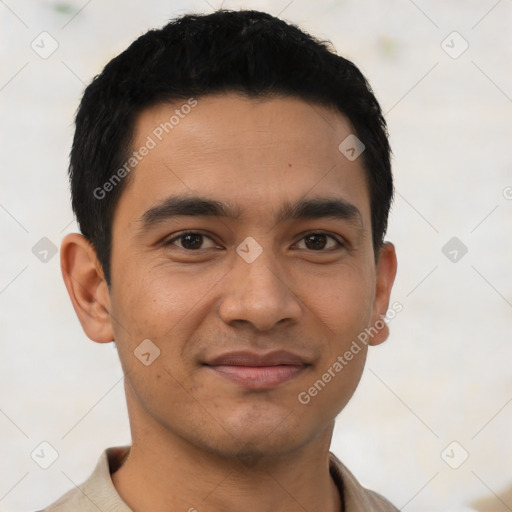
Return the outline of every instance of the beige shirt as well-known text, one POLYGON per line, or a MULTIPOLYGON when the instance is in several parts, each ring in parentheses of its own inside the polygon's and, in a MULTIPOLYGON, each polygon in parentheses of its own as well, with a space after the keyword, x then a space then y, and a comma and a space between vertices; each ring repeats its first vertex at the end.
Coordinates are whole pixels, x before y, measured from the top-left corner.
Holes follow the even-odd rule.
MULTIPOLYGON (((131 446, 109 447, 102 454, 93 473, 84 483, 68 492, 42 512, 99 512, 133 512, 120 497, 113 484, 111 477, 111 473, 115 472, 123 463, 129 452, 131 446)), ((399 512, 398 509, 380 495, 362 487, 355 478, 334 455, 330 452, 330 472, 340 492, 344 506, 341 512, 399 512)))

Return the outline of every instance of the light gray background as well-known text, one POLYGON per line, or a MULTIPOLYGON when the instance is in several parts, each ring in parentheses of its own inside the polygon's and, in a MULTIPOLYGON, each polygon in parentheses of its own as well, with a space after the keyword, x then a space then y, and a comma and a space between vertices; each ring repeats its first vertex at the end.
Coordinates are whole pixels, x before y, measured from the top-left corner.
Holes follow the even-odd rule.
MULTIPOLYGON (((352 401, 338 419, 332 449, 364 484, 382 493, 405 511, 512 510, 512 439, 511 330, 512 286, 510 275, 512 240, 511 106, 512 102, 511 1, 372 0, 358 1, 255 1, 223 3, 224 8, 251 7, 279 15, 335 45, 339 53, 354 61, 368 77, 387 117, 391 137, 397 193, 387 238, 396 244, 400 266, 392 300, 403 303, 403 310, 391 323, 391 337, 384 345, 371 349, 366 372, 352 401), (441 250, 455 236, 469 249, 453 263, 441 250)), ((17 512, 42 508, 89 475, 104 447, 130 443, 120 366, 113 345, 96 345, 83 335, 62 282, 58 258, 35 244, 45 236, 57 247, 65 234, 77 230, 70 207, 66 171, 73 129, 73 116, 85 85, 108 61, 149 28, 162 26, 170 18, 188 11, 209 12, 222 5, 214 0, 129 2, 118 0, 29 1, 0 0, 2 51, 0 73, 1 129, 2 149, 0 203, 1 248, 0 291, 2 345, 0 415, 0 510, 17 512), (58 459, 45 471, 29 455, 45 440, 58 451, 58 459), (44 60, 30 47, 33 40, 42 52, 51 50, 52 38, 59 43, 55 52, 44 60)))

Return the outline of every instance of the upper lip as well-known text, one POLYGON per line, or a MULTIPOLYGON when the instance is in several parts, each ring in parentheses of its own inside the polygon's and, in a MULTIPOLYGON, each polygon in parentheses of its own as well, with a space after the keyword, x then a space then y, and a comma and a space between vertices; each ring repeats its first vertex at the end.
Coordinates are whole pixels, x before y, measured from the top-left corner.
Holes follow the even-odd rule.
POLYGON ((228 352, 208 360, 204 363, 209 366, 237 366, 260 367, 284 365, 303 366, 307 365, 306 361, 298 355, 288 351, 280 350, 266 353, 260 353, 245 351, 228 352))

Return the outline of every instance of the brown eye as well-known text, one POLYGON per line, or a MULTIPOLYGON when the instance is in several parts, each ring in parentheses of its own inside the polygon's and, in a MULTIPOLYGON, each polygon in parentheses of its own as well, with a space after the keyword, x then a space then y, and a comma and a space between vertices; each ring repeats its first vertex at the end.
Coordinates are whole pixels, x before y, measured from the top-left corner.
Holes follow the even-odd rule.
POLYGON ((332 236, 321 233, 311 233, 303 238, 299 243, 305 242, 304 244, 308 250, 317 251, 322 251, 325 249, 333 249, 337 247, 341 247, 343 245, 332 236), (329 245, 329 238, 332 241, 329 245))
POLYGON ((204 248, 203 246, 206 240, 210 240, 211 244, 210 248, 211 247, 215 247, 216 245, 209 237, 200 233, 192 232, 187 233, 183 233, 180 235, 176 236, 167 242, 166 245, 175 245, 183 249, 194 251, 204 248))
POLYGON ((188 249, 199 249, 202 244, 203 240, 202 239, 202 235, 198 234, 189 234, 181 237, 181 244, 183 248, 188 249))

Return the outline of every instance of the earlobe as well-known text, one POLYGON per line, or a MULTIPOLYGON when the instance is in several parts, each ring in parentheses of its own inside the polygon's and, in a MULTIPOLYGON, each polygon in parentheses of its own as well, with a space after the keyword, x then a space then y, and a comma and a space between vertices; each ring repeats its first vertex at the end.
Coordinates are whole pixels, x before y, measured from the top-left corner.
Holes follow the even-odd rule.
POLYGON ((114 337, 110 317, 110 297, 108 288, 103 275, 102 269, 92 245, 80 234, 75 233, 67 235, 63 240, 61 247, 61 271, 69 295, 76 313, 84 331, 91 340, 101 343, 113 341, 114 337))
POLYGON ((394 245, 389 242, 385 242, 380 250, 376 271, 376 285, 372 319, 372 325, 377 333, 367 342, 371 345, 377 345, 385 341, 389 335, 389 328, 383 319, 388 310, 391 292, 397 269, 397 260, 394 245))

